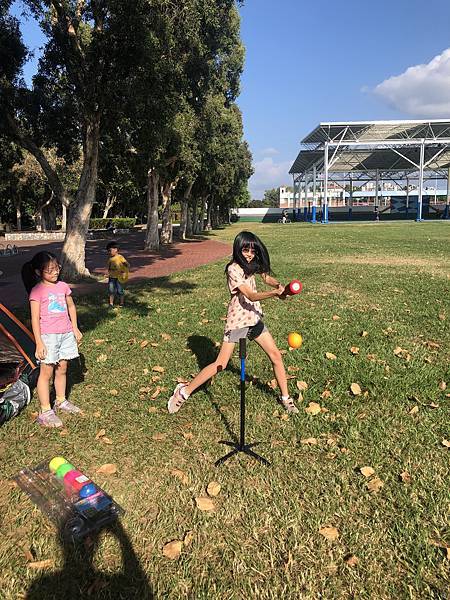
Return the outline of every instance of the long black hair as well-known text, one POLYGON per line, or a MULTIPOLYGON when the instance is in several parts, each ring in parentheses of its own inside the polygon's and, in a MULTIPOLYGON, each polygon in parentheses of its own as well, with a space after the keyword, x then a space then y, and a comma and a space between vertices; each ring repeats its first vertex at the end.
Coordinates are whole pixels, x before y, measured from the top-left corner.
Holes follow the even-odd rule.
POLYGON ((31 260, 23 265, 21 272, 22 279, 28 295, 31 291, 31 290, 42 278, 42 271, 51 263, 58 262, 57 256, 50 252, 46 251, 40 251, 31 260))
POLYGON ((264 273, 269 274, 271 273, 270 259, 268 251, 263 242, 253 233, 246 231, 242 231, 235 238, 233 246, 233 253, 232 260, 226 265, 225 272, 227 272, 228 267, 234 262, 240 265, 247 277, 257 273, 260 274, 264 273), (242 251, 247 248, 252 248, 255 254, 254 259, 249 263, 243 256, 242 251))

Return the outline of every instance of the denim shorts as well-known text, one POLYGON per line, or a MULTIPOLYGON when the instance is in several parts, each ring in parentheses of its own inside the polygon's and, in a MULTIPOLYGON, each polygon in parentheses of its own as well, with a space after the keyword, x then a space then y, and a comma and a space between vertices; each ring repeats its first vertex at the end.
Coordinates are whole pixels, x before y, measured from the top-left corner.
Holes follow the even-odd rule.
POLYGON ((225 331, 223 341, 233 343, 237 343, 241 339, 248 338, 249 340, 253 340, 257 338, 268 330, 263 321, 259 321, 255 325, 236 329, 227 331, 225 331))
POLYGON ((124 289, 122 285, 117 278, 113 278, 109 277, 108 282, 109 295, 114 295, 123 296, 125 292, 124 293, 124 289))
POLYGON ((63 360, 68 360, 76 358, 79 356, 77 343, 73 332, 66 332, 68 333, 54 334, 42 334, 41 337, 43 342, 47 350, 46 358, 39 362, 46 364, 56 364, 63 360))

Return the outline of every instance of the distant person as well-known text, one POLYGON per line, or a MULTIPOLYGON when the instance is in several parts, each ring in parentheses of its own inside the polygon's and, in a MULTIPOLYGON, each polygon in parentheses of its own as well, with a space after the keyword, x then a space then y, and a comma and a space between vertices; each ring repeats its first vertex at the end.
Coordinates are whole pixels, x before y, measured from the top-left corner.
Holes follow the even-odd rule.
POLYGON ((119 307, 124 307, 124 297, 125 293, 123 285, 128 280, 129 272, 129 264, 125 258, 119 252, 119 246, 117 242, 109 242, 106 247, 109 255, 108 270, 109 308, 113 308, 116 295, 119 301, 119 307))
POLYGON ((36 343, 36 357, 40 362, 40 372, 37 384, 37 391, 41 411, 37 418, 37 422, 44 427, 61 427, 63 423, 57 413, 61 411, 69 413, 78 413, 82 411, 66 398, 66 377, 68 361, 79 357, 77 344, 83 339, 77 323, 77 314, 70 287, 64 282, 59 280, 60 266, 55 255, 49 252, 43 251, 38 253, 22 267, 22 278, 30 300, 32 328, 36 343), (50 383, 53 377, 56 399, 53 410, 50 403, 50 383))
POLYGON ((282 221, 283 223, 287 223, 288 219, 288 212, 285 208, 282 212, 282 221))
POLYGON ((231 295, 222 345, 215 361, 203 368, 188 384, 182 383, 178 384, 168 402, 168 413, 176 413, 195 390, 226 368, 235 348, 240 339, 254 340, 264 351, 271 362, 281 394, 279 401, 286 411, 293 414, 299 412, 288 392, 288 384, 282 356, 272 336, 262 320, 262 309, 259 301, 284 295, 284 286, 271 276, 270 258, 266 247, 258 237, 251 232, 241 231, 234 240, 232 260, 227 264, 225 270, 229 290, 231 295), (271 291, 257 292, 255 278, 255 274, 260 274, 265 284, 273 288, 271 291))

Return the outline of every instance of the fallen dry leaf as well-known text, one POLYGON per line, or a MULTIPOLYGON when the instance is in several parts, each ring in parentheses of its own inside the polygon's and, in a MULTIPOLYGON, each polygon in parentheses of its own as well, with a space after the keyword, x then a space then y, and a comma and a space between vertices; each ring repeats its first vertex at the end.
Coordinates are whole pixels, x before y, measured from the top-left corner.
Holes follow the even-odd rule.
POLYGON ((372 478, 367 484, 367 489, 368 489, 370 493, 378 493, 384 485, 384 483, 380 478, 376 477, 372 478))
POLYGON ((171 470, 171 475, 172 475, 178 479, 184 484, 187 485, 189 482, 189 478, 187 474, 181 470, 179 469, 175 469, 171 470))
POLYGON ((416 404, 415 406, 413 406, 409 412, 410 415, 414 415, 418 413, 419 412, 419 408, 416 404))
POLYGON ((168 341, 172 339, 172 336, 166 333, 161 333, 161 338, 165 340, 166 341, 168 341))
POLYGON ((98 468, 96 472, 97 473, 99 474, 112 475, 117 473, 117 467, 115 464, 111 463, 107 463, 98 468))
POLYGON ((276 379, 273 379, 269 381, 267 385, 272 389, 275 390, 277 388, 278 384, 276 379))
POLYGON ((149 408, 148 411, 150 414, 154 414, 158 412, 158 408, 153 406, 149 408))
POLYGON ((308 389, 308 384, 304 381, 297 381, 296 383, 297 387, 300 391, 304 391, 308 389))
POLYGON ((143 349, 148 346, 149 342, 148 340, 144 340, 140 343, 140 347, 143 349))
POLYGON ((445 447, 450 448, 450 442, 448 440, 444 439, 442 441, 442 445, 445 447))
POLYGON ((445 381, 441 381, 439 384, 439 388, 441 391, 445 391, 447 387, 447 383, 445 381))
POLYGON ((355 396, 360 395, 362 390, 361 389, 360 385, 357 383, 352 383, 350 387, 350 389, 353 395, 355 396))
POLYGON ((27 563, 27 567, 38 570, 39 569, 46 569, 50 568, 54 566, 55 562, 53 559, 48 559, 44 560, 32 562, 27 563))
POLYGON ((165 372, 165 368, 158 365, 152 367, 152 371, 160 373, 164 373, 165 372))
POLYGON ((210 497, 196 497, 195 499, 197 507, 199 510, 207 512, 216 510, 215 509, 215 505, 213 501, 210 497))
POLYGON ((296 366, 288 366, 288 369, 286 369, 290 372, 296 372, 300 370, 300 367, 296 366))
POLYGON ((328 540, 330 541, 334 541, 339 538, 339 533, 336 527, 321 527, 323 528, 319 529, 319 534, 320 534, 328 540))
POLYGON ((220 483, 216 482, 217 481, 213 481, 208 484, 207 489, 208 496, 215 497, 220 493, 221 487, 220 483))
POLYGON ((161 392, 161 387, 159 386, 158 385, 154 392, 151 396, 151 399, 156 399, 161 392))
POLYGON ((106 354, 100 354, 97 358, 97 362, 106 362, 108 358, 106 354))
POLYGON ((183 435, 184 439, 188 440, 192 440, 194 436, 195 435, 191 432, 184 432, 183 435))
POLYGON ((311 437, 309 438, 305 438, 300 440, 300 443, 304 445, 317 445, 317 438, 311 437))
POLYGON ((97 433, 95 437, 97 439, 99 439, 106 435, 106 430, 104 429, 100 429, 97 433))
POLYGON ((438 317, 439 319, 439 320, 443 321, 447 318, 446 317, 445 313, 439 313, 438 317))
POLYGON ((320 404, 314 402, 310 402, 307 408, 305 408, 305 412, 314 416, 315 415, 319 414, 321 412, 321 408, 320 404))
POLYGON ((105 436, 100 438, 102 442, 108 445, 112 445, 113 443, 111 439, 105 436))
POLYGON ((330 352, 326 352, 325 356, 326 356, 327 359, 332 360, 336 360, 336 355, 330 352))
POLYGON ((332 318, 333 321, 336 321, 340 319, 340 316, 337 315, 333 315, 332 318))
POLYGON ((105 342, 107 340, 103 339, 95 339, 94 342, 95 345, 99 345, 105 342))
POLYGON ((117 389, 112 389, 111 391, 110 389, 110 394, 113 396, 118 396, 119 393, 117 389))
POLYGON ((151 345, 153 347, 159 347, 159 344, 155 342, 151 342, 150 346, 151 345))
POLYGON ((367 478, 372 476, 375 472, 375 471, 372 467, 368 466, 366 466, 361 468, 360 467, 360 472, 367 478))
POLYGON ((165 557, 174 560, 178 559, 181 553, 183 542, 179 540, 174 540, 164 545, 162 552, 165 557))
POLYGON ((399 346, 397 346, 394 350, 393 352, 395 356, 401 356, 405 351, 399 346))
POLYGON ((152 438, 155 441, 162 441, 166 439, 167 438, 167 434, 165 433, 157 433, 153 435, 152 438))
POLYGON ((359 564, 359 559, 354 555, 350 555, 345 558, 345 561, 348 566, 353 567, 357 566, 358 562, 359 564))
POLYGON ((191 531, 187 531, 183 539, 183 544, 186 546, 190 545, 192 543, 194 536, 194 531, 190 530, 191 531))
POLYGON ((360 333, 361 337, 366 337, 368 336, 368 332, 367 331, 363 331, 360 333))
POLYGON ((353 346, 350 348, 350 352, 354 355, 357 355, 359 352, 359 347, 353 346))
POLYGON ((401 473, 400 476, 401 481, 405 483, 409 483, 411 482, 411 478, 410 474, 406 471, 405 471, 401 473))

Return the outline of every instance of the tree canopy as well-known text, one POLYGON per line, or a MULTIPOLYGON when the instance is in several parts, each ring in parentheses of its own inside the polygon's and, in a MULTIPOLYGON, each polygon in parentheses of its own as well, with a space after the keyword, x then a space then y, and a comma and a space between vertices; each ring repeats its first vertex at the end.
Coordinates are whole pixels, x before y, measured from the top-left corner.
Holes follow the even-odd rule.
POLYGON ((55 217, 42 226, 56 225, 56 215, 66 233, 62 257, 64 274, 69 280, 88 275, 85 263, 85 244, 91 213, 101 216, 120 210, 123 215, 147 213, 146 248, 153 250, 172 240, 171 205, 173 199, 181 204, 183 217, 181 237, 228 219, 229 208, 237 204, 245 191, 251 172, 251 156, 243 137, 242 119, 236 103, 244 54, 240 38, 240 26, 236 0, 177 0, 50 0, 23 0, 22 5, 38 22, 47 39, 31 88, 22 79, 22 70, 28 52, 23 43, 18 22, 10 13, 11 1, 0 0, 0 137, 6 141, 0 153, 0 163, 10 176, 0 179, 0 197, 8 196, 9 216, 24 200, 25 173, 30 174, 30 164, 41 169, 40 179, 27 177, 33 189, 34 217, 42 206, 51 206, 55 217), (162 218, 162 231, 158 234, 158 220, 162 218))

